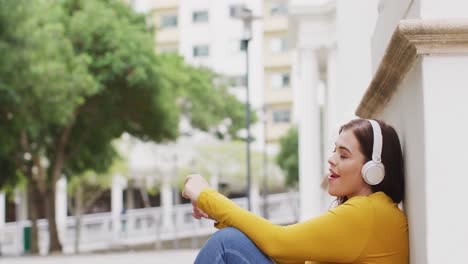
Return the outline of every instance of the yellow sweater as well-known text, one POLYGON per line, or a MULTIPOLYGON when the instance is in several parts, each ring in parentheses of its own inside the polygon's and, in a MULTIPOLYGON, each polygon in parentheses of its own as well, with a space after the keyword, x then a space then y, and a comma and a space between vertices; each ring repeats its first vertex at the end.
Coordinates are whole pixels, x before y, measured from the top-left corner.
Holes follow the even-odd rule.
POLYGON ((217 227, 231 226, 240 230, 244 233, 267 255, 271 257, 278 263, 310 263, 403 264, 408 264, 408 230, 406 217, 392 200, 382 192, 374 193, 368 196, 356 196, 339 206, 320 216, 301 223, 285 226, 276 225, 243 209, 213 189, 208 188, 202 191, 197 201, 197 206, 218 221, 217 227))

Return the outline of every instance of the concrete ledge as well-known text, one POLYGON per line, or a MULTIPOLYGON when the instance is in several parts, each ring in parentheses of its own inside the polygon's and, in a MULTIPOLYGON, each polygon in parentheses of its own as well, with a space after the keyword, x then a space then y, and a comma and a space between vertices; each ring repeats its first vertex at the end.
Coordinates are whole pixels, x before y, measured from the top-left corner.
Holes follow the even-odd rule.
POLYGON ((398 87, 400 83, 412 67, 417 59, 419 55, 434 54, 443 54, 468 53, 468 19, 430 20, 409 19, 400 21, 388 45, 384 55, 372 80, 356 111, 356 115, 363 118, 371 118, 380 114, 398 87))

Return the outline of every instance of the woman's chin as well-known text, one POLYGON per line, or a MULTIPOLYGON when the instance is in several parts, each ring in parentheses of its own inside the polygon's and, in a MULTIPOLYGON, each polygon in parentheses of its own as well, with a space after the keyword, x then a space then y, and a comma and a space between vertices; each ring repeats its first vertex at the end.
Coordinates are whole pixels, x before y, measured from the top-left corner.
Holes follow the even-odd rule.
POLYGON ((344 196, 343 194, 334 188, 330 188, 330 187, 329 185, 328 191, 329 195, 337 197, 344 196))
POLYGON ((330 188, 328 188, 328 194, 332 196, 337 196, 334 190, 330 188))

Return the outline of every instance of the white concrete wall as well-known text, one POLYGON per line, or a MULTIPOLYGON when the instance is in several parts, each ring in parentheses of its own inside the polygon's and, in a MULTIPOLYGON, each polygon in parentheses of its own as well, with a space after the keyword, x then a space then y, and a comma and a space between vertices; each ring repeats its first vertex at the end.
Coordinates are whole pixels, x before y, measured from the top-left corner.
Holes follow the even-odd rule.
POLYGON ((422 65, 418 62, 407 76, 389 103, 385 111, 381 117, 396 129, 400 139, 404 155, 405 163, 405 187, 406 187, 404 207, 405 212, 408 218, 410 247, 410 263, 427 263, 427 253, 426 234, 427 230, 426 187, 426 169, 425 165, 426 161, 425 153, 424 106, 422 78, 422 65))
POLYGON ((468 1, 458 0, 446 0, 442 1, 438 0, 418 0, 420 3, 420 14, 421 18, 427 19, 452 18, 463 18, 468 16, 466 10, 468 10, 468 1))
POLYGON ((367 88, 372 76, 371 63, 371 37, 377 17, 377 1, 373 0, 361 0, 357 1, 341 0, 337 0, 337 16, 336 20, 337 30, 337 76, 336 80, 337 90, 334 94, 335 96, 329 107, 333 109, 330 111, 337 116, 332 116, 330 131, 332 135, 336 135, 338 128, 344 123, 355 117, 354 113, 363 95, 367 88))
POLYGON ((466 259, 465 249, 468 244, 468 212, 462 208, 468 180, 461 165, 468 163, 466 152, 468 141, 464 140, 468 127, 468 123, 463 121, 468 113, 465 107, 468 91, 465 86, 468 81, 468 76, 463 72, 468 64, 468 56, 445 56, 429 56, 421 58, 402 83, 381 117, 397 128, 401 139, 405 156, 406 176, 406 189, 405 209, 409 223, 410 245, 410 263, 463 263, 466 259))
MULTIPOLYGON (((460 166, 468 162, 466 151, 468 144, 463 138, 468 127, 468 123, 463 121, 468 112, 464 107, 468 94, 466 68, 468 64, 468 55, 434 55, 422 56, 405 78, 383 113, 382 118, 396 127, 402 141, 406 168, 406 197, 404 206, 409 222, 410 248, 410 263, 466 263, 466 250, 468 243, 468 213, 463 208, 464 194, 468 180, 460 166)), ((380 12, 372 43, 373 67, 375 72, 397 23, 402 19, 414 18, 427 19, 441 19, 467 17, 468 1, 409 0, 398 1, 382 0, 380 6, 380 12)))
POLYGON ((425 121, 426 151, 427 243, 427 250, 429 263, 461 263, 467 260, 466 251, 468 247, 468 212, 462 202, 466 197, 466 186, 468 186, 468 178, 463 167, 468 162, 466 132, 468 128, 466 104, 468 93, 466 86, 468 82, 468 76, 466 70, 468 63, 468 56, 455 55, 453 56, 429 56, 424 58, 422 62, 423 70, 424 102, 425 121))
POLYGON ((382 58, 388 43, 399 21, 402 19, 419 17, 419 10, 416 3, 419 0, 402 0, 398 1, 388 0, 380 0, 378 6, 378 16, 372 39, 372 58, 373 72, 376 70, 382 58), (414 6, 417 9, 413 10, 414 6))

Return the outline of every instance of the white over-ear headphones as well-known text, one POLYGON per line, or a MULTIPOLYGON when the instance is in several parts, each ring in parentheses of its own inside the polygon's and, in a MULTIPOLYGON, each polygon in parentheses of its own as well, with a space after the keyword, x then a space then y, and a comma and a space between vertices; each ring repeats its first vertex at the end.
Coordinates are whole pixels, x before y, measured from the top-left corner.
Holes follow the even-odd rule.
POLYGON ((384 178, 385 174, 385 169, 383 164, 381 161, 382 146, 383 144, 382 135, 380 126, 377 121, 373 120, 368 120, 372 126, 373 132, 373 146, 372 159, 364 164, 361 171, 364 181, 370 185, 376 185, 382 182, 384 178))

